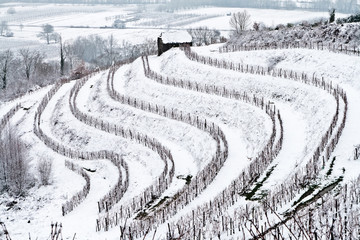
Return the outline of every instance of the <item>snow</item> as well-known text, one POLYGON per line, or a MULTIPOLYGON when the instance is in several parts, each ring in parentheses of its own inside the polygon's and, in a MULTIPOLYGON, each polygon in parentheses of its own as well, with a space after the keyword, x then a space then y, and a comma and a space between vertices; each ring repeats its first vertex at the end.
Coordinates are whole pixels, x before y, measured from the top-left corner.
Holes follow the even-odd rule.
MULTIPOLYGON (((54 31, 60 33, 64 41, 68 40, 70 41, 80 36, 87 36, 93 34, 97 34, 105 38, 111 35, 119 42, 128 41, 133 44, 139 44, 144 42, 148 39, 156 40, 159 35, 166 30, 179 30, 205 26, 211 29, 215 28, 221 31, 228 38, 231 28, 229 24, 230 16, 226 16, 226 14, 245 10, 242 8, 229 8, 205 7, 188 10, 180 10, 174 13, 160 12, 151 7, 145 8, 146 11, 134 5, 91 5, 53 4, 37 4, 13 3, 16 13, 10 16, 6 12, 8 5, 0 5, 0 20, 8 21, 9 26, 14 35, 12 38, 0 38, 0 50, 10 49, 15 50, 26 47, 37 49, 45 50, 48 58, 53 58, 58 55, 58 48, 57 44, 53 44, 48 45, 36 36, 41 30, 42 25, 46 24, 50 24, 54 26, 54 31), (115 19, 120 19, 126 21, 126 29, 122 29, 100 28, 101 27, 111 27, 115 19), (18 26, 21 24, 25 25, 23 29, 18 26)), ((328 18, 328 12, 317 12, 280 10, 246 9, 251 14, 251 21, 263 22, 268 26, 274 26, 278 24, 283 24, 323 17, 328 18)), ((344 17, 348 15, 337 13, 336 17, 344 17)))
MULTIPOLYGON (((310 21, 316 20, 320 18, 328 18, 328 13, 326 12, 303 11, 299 10, 291 10, 283 11, 285 10, 266 9, 244 8, 232 8, 210 7, 206 8, 185 10, 180 11, 181 13, 190 14, 199 13, 203 15, 210 15, 217 14, 221 16, 193 23, 186 26, 187 27, 192 27, 209 26, 210 28, 214 28, 222 30, 231 30, 229 23, 231 16, 226 15, 246 10, 250 15, 250 21, 249 28, 252 28, 253 22, 263 23, 267 26, 274 27, 279 24, 298 23, 304 21, 310 21)), ((342 18, 348 16, 348 14, 337 13, 336 16, 338 18, 342 18)))
MULTIPOLYGON (((337 158, 336 165, 339 170, 344 166, 346 170, 345 179, 350 180, 360 175, 356 169, 359 167, 359 162, 352 161, 352 156, 355 146, 360 143, 358 138, 359 134, 358 122, 360 121, 360 115, 359 108, 354 107, 360 105, 360 96, 359 98, 360 84, 357 77, 360 75, 360 60, 358 56, 339 54, 326 51, 321 51, 302 49, 289 49, 287 50, 273 50, 229 53, 220 54, 221 58, 240 62, 244 62, 252 64, 258 64, 266 67, 272 59, 277 58, 281 60, 276 64, 276 68, 293 69, 297 71, 311 73, 315 72, 319 76, 323 76, 327 81, 331 81, 335 84, 338 84, 346 91, 349 103, 348 116, 343 135, 334 154, 337 158)), ((203 53, 208 52, 209 55, 216 56, 215 52, 208 51, 203 48, 199 53, 203 53)), ((216 47, 214 45, 212 49, 216 47)))
MULTIPOLYGON (((98 217, 96 202, 113 187, 119 176, 117 168, 108 160, 81 161, 68 159, 55 153, 41 142, 33 132, 34 111, 50 86, 10 102, 0 103, 0 118, 16 104, 20 103, 30 110, 20 109, 10 121, 28 147, 28 159, 34 183, 24 198, 16 198, 4 194, 0 195, 0 220, 5 222, 12 238, 27 239, 30 232, 32 239, 45 239, 50 235, 50 222, 63 222, 63 239, 72 239, 76 232, 76 239, 119 239, 119 227, 114 227, 108 232, 95 232, 95 221, 98 217), (91 187, 89 195, 74 211, 65 216, 61 216, 61 205, 82 188, 86 181, 65 167, 64 160, 69 160, 83 167, 96 169, 96 173, 90 173, 91 187), (37 162, 42 158, 52 159, 53 167, 51 186, 41 186, 37 179, 37 162), (12 209, 7 209, 6 204, 13 200, 19 201, 12 209)), ((149 63, 152 70, 166 76, 204 84, 219 86, 255 94, 273 102, 280 112, 284 126, 284 142, 280 152, 271 165, 275 169, 261 187, 261 191, 269 191, 286 182, 298 168, 306 164, 329 125, 335 112, 336 103, 333 97, 321 89, 290 80, 268 76, 252 75, 211 67, 191 61, 178 49, 171 49, 160 57, 150 56, 149 63)), ((229 145, 229 157, 211 184, 188 205, 173 216, 169 222, 175 222, 218 195, 242 172, 265 145, 271 134, 272 124, 265 112, 251 105, 235 100, 160 84, 144 76, 141 58, 131 64, 120 67, 115 74, 114 89, 122 94, 156 104, 181 110, 210 120, 219 125, 224 132, 229 145)), ((328 179, 322 170, 318 177, 324 185, 338 176, 344 175, 343 184, 349 183, 359 176, 360 161, 352 159, 354 146, 359 145, 360 99, 360 57, 306 49, 269 50, 225 53, 219 53, 219 44, 192 49, 199 54, 232 62, 288 69, 316 75, 341 86, 346 92, 349 104, 346 126, 332 157, 336 157, 333 173, 328 179)), ((173 196, 185 185, 185 181, 176 176, 196 175, 210 160, 216 149, 215 141, 207 133, 189 125, 124 105, 111 99, 106 89, 107 70, 90 78, 80 91, 76 101, 79 109, 89 115, 139 131, 156 139, 171 150, 175 166, 175 176, 171 185, 161 196, 173 196)), ((69 99, 70 89, 75 85, 75 80, 63 86, 50 101, 41 118, 41 125, 45 133, 70 148, 82 151, 97 151, 105 149, 120 153, 129 166, 130 186, 123 198, 114 208, 118 208, 150 186, 163 169, 164 164, 156 153, 141 145, 127 139, 121 138, 86 125, 74 117, 70 112, 69 99)), ((106 24, 104 18, 126 13, 126 8, 116 14, 116 9, 106 10, 99 9, 93 12, 66 15, 56 14, 56 18, 41 19, 37 18, 26 20, 35 24, 52 19, 52 23, 61 29, 60 25, 72 23, 65 16, 82 21, 88 16, 94 16, 93 23, 106 24)), ((119 35, 126 32, 136 42, 146 35, 156 38, 163 29, 153 30, 126 29, 117 31, 119 35)), ((283 14, 279 21, 287 22, 300 16, 296 11, 270 10, 274 14, 283 14)), ((205 8, 201 14, 227 14, 231 9, 205 8)), ((221 16, 203 20, 210 24, 225 24, 227 16, 221 16)), ((248 203, 242 198, 235 205, 228 208, 224 215, 232 216, 236 208, 248 203)), ((166 236, 167 224, 162 224, 157 229, 156 239, 166 236)), ((71 39, 78 30, 63 28, 66 38, 71 39)), ((181 14, 199 14, 200 10, 182 10, 181 14)), ((178 33, 164 39, 183 39, 184 35, 178 33)), ((251 16, 261 15, 262 11, 249 9, 251 16)), ((101 29, 103 34, 109 34, 118 30, 101 29)), ((34 33, 23 31, 23 40, 34 33)), ((13 48, 22 46, 20 42, 9 43, 13 48)), ((340 101, 340 117, 345 105, 340 101)), ((85 35, 100 29, 88 29, 85 35)), ((38 44, 35 39, 29 38, 29 43, 38 44)), ((287 204, 280 211, 288 210, 291 205, 287 204)), ((268 22, 272 17, 263 15, 268 22)), ((149 234, 146 239, 150 239, 153 235, 149 234)), ((229 239, 229 235, 220 238, 229 239)), ((330 168, 327 162, 325 169, 330 168)))
POLYGON ((190 34, 186 31, 167 31, 169 32, 165 32, 161 33, 160 37, 162 40, 164 44, 173 43, 190 43, 192 42, 192 38, 190 34))

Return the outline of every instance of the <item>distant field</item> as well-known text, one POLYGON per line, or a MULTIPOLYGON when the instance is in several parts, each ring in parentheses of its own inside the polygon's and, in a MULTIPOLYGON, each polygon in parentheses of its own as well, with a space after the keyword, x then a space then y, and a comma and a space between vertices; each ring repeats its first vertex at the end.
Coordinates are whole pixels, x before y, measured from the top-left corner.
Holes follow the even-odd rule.
MULTIPOLYGON (((201 26, 205 26, 222 30, 223 35, 228 36, 230 29, 229 22, 230 16, 226 15, 231 13, 244 10, 239 8, 202 8, 178 11, 171 13, 157 11, 157 6, 147 5, 140 6, 136 5, 95 5, 97 6, 85 5, 55 4, 23 4, 17 3, 12 5, 4 4, 0 4, 0 21, 7 21, 11 30, 14 34, 13 38, 0 38, 0 50, 11 48, 15 50, 25 47, 34 48, 42 48, 46 45, 44 41, 39 39, 37 35, 41 30, 41 26, 45 24, 50 24, 54 26, 56 32, 60 33, 64 40, 74 39, 79 36, 85 36, 93 34, 97 34, 106 37, 112 34, 119 42, 127 41, 133 44, 141 43, 148 39, 156 39, 161 32, 171 28, 191 28, 201 26), (115 19, 120 19, 126 22, 126 29, 119 29, 99 28, 111 26, 115 19), (16 14, 8 14, 7 11, 11 5, 16 10, 16 14), (25 27, 20 30, 20 23, 25 27)), ((251 21, 262 22, 270 26, 276 25, 280 23, 297 22, 304 20, 310 20, 321 17, 328 18, 328 12, 315 12, 276 10, 253 9, 247 9, 251 16, 251 21)), ((58 47, 54 44, 50 44, 50 46, 45 46, 48 58, 56 56, 58 47)), ((338 14, 337 17, 344 16, 344 14, 338 14)))
MULTIPOLYGON (((251 22, 262 22, 268 26, 274 26, 278 24, 294 23, 299 22, 306 20, 310 21, 315 19, 324 18, 328 18, 329 14, 326 12, 314 12, 295 10, 285 10, 263 9, 259 9, 249 8, 251 9, 246 9, 251 16, 251 22)), ((230 17, 225 15, 245 10, 244 8, 228 8, 208 7, 210 8, 197 9, 185 11, 183 12, 188 14, 195 13, 199 13, 205 15, 218 14, 223 16, 209 20, 201 21, 190 26, 195 26, 210 25, 215 28, 222 29, 230 29, 229 23, 230 17)), ((348 16, 345 14, 337 14, 336 17, 343 17, 348 16)))

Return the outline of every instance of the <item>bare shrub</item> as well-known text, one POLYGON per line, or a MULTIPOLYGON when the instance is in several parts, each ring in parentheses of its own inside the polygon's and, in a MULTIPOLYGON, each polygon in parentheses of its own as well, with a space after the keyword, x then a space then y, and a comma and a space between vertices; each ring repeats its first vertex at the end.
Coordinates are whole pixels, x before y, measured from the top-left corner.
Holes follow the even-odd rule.
POLYGON ((206 27, 200 27, 192 29, 189 29, 188 32, 192 37, 193 41, 193 44, 199 46, 203 45, 207 45, 215 43, 219 41, 220 37, 220 31, 215 29, 209 29, 209 28, 205 26, 206 27))
POLYGON ((233 14, 230 20, 230 26, 234 29, 235 33, 235 34, 239 34, 244 31, 249 27, 250 23, 250 14, 245 10, 242 12, 238 12, 233 14))
POLYGON ((29 168, 27 162, 25 158, 26 151, 24 143, 16 135, 14 129, 8 127, 2 132, 3 136, 1 140, 0 147, 1 156, 0 157, 0 164, 1 168, 0 173, 0 186, 2 186, 2 189, 12 194, 19 195, 24 195, 27 187, 28 173, 29 168))
POLYGON ((39 160, 37 165, 38 175, 39 173, 39 178, 41 185, 49 185, 52 171, 52 161, 49 159, 44 157, 40 159, 39 160))

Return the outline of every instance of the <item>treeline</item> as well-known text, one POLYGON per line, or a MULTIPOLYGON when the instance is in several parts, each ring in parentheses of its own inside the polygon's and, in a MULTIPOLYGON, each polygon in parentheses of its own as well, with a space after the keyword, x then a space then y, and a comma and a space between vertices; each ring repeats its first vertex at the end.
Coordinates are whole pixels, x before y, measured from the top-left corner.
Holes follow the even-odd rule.
POLYGON ((104 38, 98 35, 91 35, 84 37, 79 37, 73 41, 67 41, 59 45, 59 52, 58 59, 52 60, 47 59, 46 54, 40 50, 24 48, 17 51, 9 49, 0 53, 0 100, 8 100, 13 99, 27 92, 53 83, 63 75, 72 78, 78 78, 85 69, 93 69, 111 66, 115 62, 136 58, 144 54, 156 54, 156 41, 148 40, 141 44, 134 45, 126 41, 118 42, 112 35, 107 38, 104 38), (59 55, 62 48, 63 56, 59 55))
POLYGON ((336 8, 340 12, 349 13, 353 13, 359 10, 360 5, 358 4, 356 0, 337 0, 334 2, 330 0, 323 0, 303 1, 301 2, 293 0, 251 0, 253 1, 245 0, 224 0, 220 1, 214 0, 195 0, 190 2, 186 0, 171 0, 167 5, 174 9, 185 8, 189 8, 199 6, 206 6, 231 7, 254 8, 286 9, 289 10, 299 9, 303 9, 315 11, 327 11, 331 8, 336 8))

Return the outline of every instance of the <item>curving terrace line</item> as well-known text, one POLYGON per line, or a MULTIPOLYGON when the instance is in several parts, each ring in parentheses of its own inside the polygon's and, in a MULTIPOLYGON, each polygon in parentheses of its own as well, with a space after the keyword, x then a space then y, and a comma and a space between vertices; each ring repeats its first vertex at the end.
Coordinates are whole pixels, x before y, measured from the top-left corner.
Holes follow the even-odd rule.
MULTIPOLYGON (((272 208, 270 209, 277 209, 278 203, 283 204, 283 201, 287 202, 292 200, 293 198, 290 199, 286 196, 296 196, 300 188, 304 187, 310 180, 315 178, 320 171, 322 166, 320 162, 321 153, 325 150, 324 155, 328 161, 331 155, 331 153, 335 148, 337 143, 345 126, 347 111, 347 100, 346 93, 338 86, 332 86, 332 83, 328 83, 323 80, 317 79, 314 75, 311 79, 304 73, 300 74, 294 71, 290 71, 281 69, 268 69, 258 66, 252 66, 240 64, 235 64, 230 62, 222 61, 208 57, 209 58, 204 57, 190 51, 190 49, 186 49, 185 52, 186 56, 191 60, 212 66, 225 69, 261 75, 270 75, 298 81, 323 89, 333 95, 337 103, 337 109, 329 128, 323 136, 322 140, 315 152, 313 156, 304 168, 298 170, 287 182, 282 184, 276 191, 272 191, 271 197, 267 199, 266 204, 272 208), (339 121, 339 98, 343 101, 344 105, 343 114, 341 121, 339 121)), ((250 219, 247 211, 240 209, 237 214, 239 216, 237 220, 229 218, 226 219, 227 223, 231 225, 238 224, 244 224, 250 219)), ((247 231, 249 232, 258 230, 254 223, 247 231)), ((263 209, 262 216, 266 215, 269 210, 263 209)), ((256 217, 253 218, 256 222, 261 214, 257 213, 256 217)), ((192 233, 192 229, 188 231, 192 233)), ((201 228, 201 225, 197 225, 201 228)))
MULTIPOLYGON (((182 112, 172 108, 166 108, 165 106, 153 105, 151 103, 141 100, 123 95, 114 90, 113 85, 115 70, 115 68, 108 80, 108 90, 112 98, 130 106, 162 116, 189 124, 198 128, 203 131, 207 132, 217 141, 217 148, 216 153, 209 164, 196 176, 195 176, 187 187, 180 190, 174 197, 172 201, 167 203, 167 206, 172 204, 180 199, 186 198, 186 201, 189 202, 193 199, 209 185, 226 160, 228 153, 228 148, 226 139, 221 129, 212 122, 206 119, 203 119, 197 116, 192 116, 191 114, 182 112)), ((153 219, 155 214, 159 215, 164 211, 159 207, 145 217, 146 220, 153 219)), ((113 222, 117 215, 114 216, 106 216, 101 220, 104 222, 113 222)), ((120 217, 122 214, 120 211, 120 217)))
MULTIPOLYGON (((34 119, 34 132, 44 144, 56 152, 71 159, 82 160, 109 159, 118 169, 119 178, 117 183, 110 191, 105 198, 115 196, 117 200, 124 194, 127 189, 129 181, 128 167, 120 155, 111 151, 104 150, 95 152, 91 152, 77 151, 70 148, 54 140, 49 136, 45 134, 41 127, 41 117, 44 110, 49 102, 58 90, 65 84, 71 82, 66 79, 61 79, 60 81, 56 82, 42 100, 37 109, 34 119), (124 182, 122 176, 122 169, 125 169, 126 174, 124 182)), ((82 199, 78 201, 82 201, 86 196, 82 195, 82 199)), ((99 212, 101 209, 99 205, 99 212)), ((68 211, 64 211, 67 213, 68 211)), ((89 76, 85 77, 88 78, 89 76)))
POLYGON ((9 122, 11 118, 15 115, 17 111, 21 108, 21 104, 17 103, 19 104, 17 104, 8 111, 0 120, 0 137, 2 131, 6 126, 9 122))
MULTIPOLYGON (((182 218, 182 220, 180 224, 173 225, 173 229, 181 229, 180 225, 181 226, 186 225, 186 226, 195 219, 204 219, 205 217, 204 212, 209 212, 213 211, 212 207, 217 205, 215 204, 213 200, 212 203, 208 204, 206 209, 206 207, 202 209, 197 209, 197 211, 190 216, 182 218)), ((222 197, 221 206, 219 203, 218 212, 220 213, 224 211, 223 205, 227 205, 229 201, 233 201, 231 195, 231 194, 222 197), (227 199, 232 199, 230 200, 225 200, 227 199)), ((234 226, 234 219, 229 218, 225 218, 227 228, 230 229, 229 224, 233 226, 234 226)), ((196 229, 200 231, 203 226, 204 222, 200 220, 193 224, 195 225, 196 223, 196 229)), ((325 89, 330 87, 324 83, 314 82, 314 83, 319 85, 325 88, 325 89)), ((338 111, 337 111, 332 121, 336 123, 337 119, 338 111)), ((187 236, 193 236, 193 234, 198 234, 194 232, 191 232, 192 228, 188 231, 192 233, 191 234, 187 236)), ((182 81, 181 85, 188 86, 188 84, 184 84, 182 81)), ((210 214, 206 219, 212 218, 210 214)), ((165 80, 169 82, 169 78, 165 80)), ((215 234, 212 236, 214 237, 217 235, 215 234)), ((335 127, 335 124, 333 124, 333 127, 335 127)), ((185 231, 183 227, 183 231, 185 231)), ((345 109, 346 111, 346 106, 345 109)), ((214 223, 217 224, 219 223, 214 223)), ((224 227, 224 222, 223 225, 224 227)))
MULTIPOLYGON (((275 118, 277 119, 281 126, 281 121, 280 114, 276 114, 276 110, 268 103, 264 103, 264 99, 257 98, 255 95, 251 97, 246 94, 242 95, 232 89, 220 88, 209 85, 204 87, 204 86, 197 84, 196 85, 182 80, 177 82, 175 79, 163 78, 160 76, 154 77, 154 74, 152 78, 161 83, 187 89, 190 89, 201 92, 216 94, 224 97, 231 98, 254 104, 266 111, 270 115, 273 122, 273 131, 269 141, 265 148, 261 151, 257 157, 243 173, 239 181, 235 180, 227 190, 223 191, 220 198, 223 199, 227 197, 234 202, 238 202, 239 196, 235 193, 242 188, 247 187, 248 182, 254 181, 256 177, 254 173, 256 171, 260 172, 266 168, 266 164, 272 161, 272 159, 276 157, 281 148, 282 142, 282 129, 280 129, 280 135, 276 144, 274 144, 276 136, 275 118), (236 183, 240 183, 237 186, 236 183), (248 180, 246 183, 245 179, 248 180)), ((132 232, 136 237, 143 236, 147 232, 144 230, 150 230, 155 228, 159 223, 163 223, 176 213, 179 210, 183 208, 187 205, 187 200, 185 196, 185 199, 180 199, 175 202, 172 202, 165 207, 164 211, 154 215, 152 219, 147 219, 147 222, 136 222, 130 224, 132 232)), ((150 70, 145 60, 143 63, 145 72, 148 77, 150 70)), ((211 202, 216 203, 217 199, 211 202)))
MULTIPOLYGON (((134 213, 140 208, 142 208, 156 196, 160 196, 168 187, 171 183, 174 176, 175 168, 171 151, 160 143, 157 139, 150 137, 143 133, 138 132, 132 129, 127 129, 117 124, 113 124, 94 117, 81 111, 77 106, 76 101, 77 96, 80 90, 89 79, 84 79, 77 82, 74 86, 71 91, 69 100, 71 111, 78 120, 86 124, 112 134, 133 140, 157 153, 164 162, 165 166, 160 176, 155 180, 153 184, 131 200, 131 203, 127 206, 122 205, 122 208, 127 209, 126 213, 129 218, 134 213), (168 163, 170 163, 170 168, 168 163)), ((111 207, 107 207, 106 211, 107 211, 118 201, 112 201, 111 207)), ((102 200, 101 202, 105 203, 109 202, 109 200, 102 200)), ((103 226, 107 229, 110 227, 106 224, 103 226)), ((102 226, 100 222, 98 222, 98 228, 102 226)), ((110 72, 107 76, 110 77, 110 72)))
POLYGON ((360 56, 360 48, 354 47, 356 46, 351 47, 347 45, 339 44, 331 44, 333 43, 324 44, 321 42, 307 42, 303 41, 301 42, 297 42, 291 41, 293 42, 283 42, 279 44, 275 42, 271 44, 264 44, 260 45, 254 44, 247 45, 227 44, 222 47, 219 47, 219 53, 225 53, 243 51, 271 50, 286 49, 297 49, 301 48, 313 50, 325 50, 337 53, 351 54, 360 56))
MULTIPOLYGON (((312 86, 317 87, 326 91, 334 97, 337 103, 337 109, 332 121, 328 130, 324 135, 323 138, 316 151, 313 158, 315 161, 319 159, 320 154, 325 148, 326 152, 325 154, 328 160, 332 151, 336 144, 340 136, 345 125, 347 110, 347 98, 346 94, 344 90, 338 86, 333 86, 333 84, 327 82, 323 79, 319 79, 315 77, 315 73, 311 78, 305 73, 299 73, 295 71, 290 70, 278 69, 274 68, 272 69, 259 66, 240 64, 236 64, 222 60, 214 59, 215 58, 201 56, 196 53, 192 52, 190 48, 184 49, 185 54, 190 60, 205 64, 219 68, 226 69, 239 72, 260 75, 269 75, 275 77, 281 77, 287 79, 296 81, 312 86), (330 144, 326 147, 328 141, 330 141, 330 138, 337 124, 339 117, 339 98, 341 98, 345 105, 343 113, 343 117, 342 122, 336 136, 332 139, 330 144)), ((316 167, 314 170, 315 174, 320 170, 316 167)))
MULTIPOLYGON (((244 91, 240 92, 224 87, 220 87, 212 85, 199 83, 186 80, 171 78, 162 75, 150 69, 150 66, 147 57, 143 58, 144 69, 146 77, 155 81, 161 84, 182 88, 193 91, 220 96, 220 97, 238 100, 254 106, 260 108, 266 112, 273 121, 273 133, 270 139, 271 145, 272 145, 273 155, 277 155, 281 149, 283 140, 283 129, 281 117, 279 111, 277 114, 277 118, 274 118, 275 108, 272 112, 272 107, 270 101, 265 101, 264 98, 260 98, 255 95, 251 97, 244 91), (276 129, 276 122, 278 122, 280 127, 280 132, 277 141, 275 145, 276 129)), ((257 174, 250 177, 253 179, 256 179, 262 171, 259 172, 257 167, 257 174)), ((268 165, 272 162, 267 162, 266 165, 268 165)))
MULTIPOLYGON (((276 157, 280 150, 282 145, 283 137, 282 121, 279 113, 275 114, 276 111, 271 108, 269 103, 265 104, 263 99, 257 98, 256 96, 250 97, 245 93, 240 93, 231 89, 223 88, 219 88, 215 86, 201 84, 188 81, 165 77, 152 71, 149 66, 147 58, 143 58, 144 70, 147 77, 159 83, 181 88, 189 89, 193 91, 202 92, 209 94, 218 95, 222 97, 240 100, 262 108, 271 118, 273 122, 273 133, 266 147, 260 153, 258 156, 242 174, 238 179, 234 180, 232 184, 214 199, 207 203, 203 207, 199 207, 196 212, 181 218, 183 223, 187 225, 196 218, 204 219, 206 213, 212 210, 216 206, 220 206, 220 202, 223 207, 219 212, 223 212, 238 201, 240 199, 237 193, 245 190, 245 188, 255 180, 258 175, 253 173, 263 172, 272 161, 276 157), (275 115, 277 115, 277 119, 280 127, 280 135, 276 144, 274 144, 276 135, 275 120, 275 115), (224 204, 225 199, 231 199, 231 204, 224 204), (187 222, 183 220, 187 218, 187 222)), ((142 229, 149 229, 153 228, 154 222, 147 224, 141 223, 132 225, 131 229, 136 236, 144 234, 145 233, 137 230, 142 229)), ((175 229, 182 229, 181 225, 176 224, 175 229)))
POLYGON ((83 188, 82 190, 81 190, 71 197, 72 198, 62 205, 62 215, 64 216, 75 209, 87 196, 89 194, 90 188, 90 177, 83 168, 78 165, 67 160, 65 162, 65 166, 70 170, 80 175, 84 179, 86 183, 83 188))

